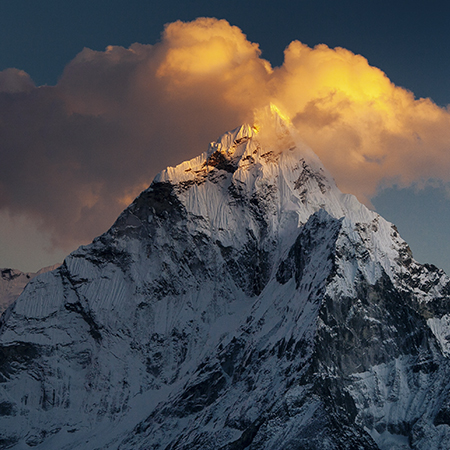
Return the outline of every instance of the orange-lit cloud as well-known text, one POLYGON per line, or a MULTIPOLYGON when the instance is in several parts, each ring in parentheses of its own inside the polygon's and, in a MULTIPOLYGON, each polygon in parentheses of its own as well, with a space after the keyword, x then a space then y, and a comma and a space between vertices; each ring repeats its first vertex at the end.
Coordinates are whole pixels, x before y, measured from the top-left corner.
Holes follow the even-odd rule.
POLYGON ((416 100, 411 92, 394 85, 381 70, 369 65, 366 59, 341 48, 331 49, 322 44, 312 49, 299 42, 294 42, 286 49, 284 65, 276 70, 272 81, 274 88, 272 95, 289 113, 301 136, 319 155, 326 166, 334 175, 341 189, 354 193, 364 200, 374 194, 380 183, 394 182, 405 185, 433 178, 449 181, 450 151, 450 115, 448 110, 440 108, 428 99, 416 100))
POLYGON ((112 45, 103 52, 84 49, 69 63, 57 85, 52 87, 36 87, 26 73, 12 68, 0 73, 0 133, 2 137, 0 175, 0 209, 37 218, 45 228, 51 230, 57 245, 72 245, 89 240, 106 229, 128 201, 150 182, 157 171, 203 152, 211 141, 224 132, 252 119, 254 110, 272 102, 287 112, 302 138, 320 157, 342 189, 368 201, 380 184, 398 183, 406 185, 431 179, 450 181, 450 113, 427 99, 416 100, 411 92, 394 85, 381 70, 370 66, 366 59, 342 48, 331 49, 324 45, 311 48, 295 40, 285 49, 285 61, 281 67, 273 68, 262 58, 258 45, 249 41, 240 29, 223 20, 201 18, 189 23, 177 22, 167 25, 159 42, 154 45, 133 44, 128 49, 112 45))

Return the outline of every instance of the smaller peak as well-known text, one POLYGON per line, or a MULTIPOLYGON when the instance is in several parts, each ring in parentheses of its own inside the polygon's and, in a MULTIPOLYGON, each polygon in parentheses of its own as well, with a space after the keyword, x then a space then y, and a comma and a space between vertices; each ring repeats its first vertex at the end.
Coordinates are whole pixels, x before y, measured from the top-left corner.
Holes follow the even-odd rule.
POLYGON ((257 132, 257 130, 255 127, 248 124, 244 124, 236 128, 233 133, 234 135, 234 140, 236 141, 240 141, 254 137, 257 132))
POLYGON ((244 124, 236 128, 223 134, 223 135, 219 137, 217 141, 211 143, 208 152, 208 156, 209 156, 217 151, 228 153, 230 149, 232 149, 237 145, 254 137, 258 132, 255 126, 244 124))
POLYGON ((27 275, 21 271, 17 269, 9 268, 0 268, 0 277, 4 279, 9 281, 14 279, 22 275, 27 275))

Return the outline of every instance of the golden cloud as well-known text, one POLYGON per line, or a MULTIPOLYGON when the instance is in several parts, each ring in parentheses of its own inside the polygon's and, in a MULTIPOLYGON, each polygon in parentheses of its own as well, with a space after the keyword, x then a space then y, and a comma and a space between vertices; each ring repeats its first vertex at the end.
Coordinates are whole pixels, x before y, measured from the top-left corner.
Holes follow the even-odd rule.
POLYGON ((432 178, 449 181, 448 168, 449 161, 450 116, 448 110, 439 107, 428 99, 415 99, 413 93, 403 88, 395 86, 381 70, 370 65, 366 59, 342 48, 331 49, 324 45, 319 45, 312 49, 297 41, 290 44, 286 50, 284 64, 275 70, 271 81, 273 101, 281 105, 290 115, 301 136, 321 158, 327 168, 332 172, 341 188, 356 195, 367 202, 381 183, 385 185, 394 182, 406 185, 432 178))

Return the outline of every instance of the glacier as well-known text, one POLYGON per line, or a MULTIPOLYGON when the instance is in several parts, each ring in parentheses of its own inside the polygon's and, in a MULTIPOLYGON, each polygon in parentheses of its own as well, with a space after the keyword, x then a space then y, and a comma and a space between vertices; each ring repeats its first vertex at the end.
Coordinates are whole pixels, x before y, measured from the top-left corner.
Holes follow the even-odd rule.
POLYGON ((316 155, 303 144, 288 121, 269 107, 254 125, 244 125, 224 134, 200 156, 162 171, 120 216, 110 230, 68 256, 59 268, 31 279, 21 296, 2 314, 0 326, 0 449, 159 449, 284 450, 305 449, 450 449, 450 304, 450 279, 438 267, 418 264, 395 226, 361 204, 354 196, 341 192, 316 155))

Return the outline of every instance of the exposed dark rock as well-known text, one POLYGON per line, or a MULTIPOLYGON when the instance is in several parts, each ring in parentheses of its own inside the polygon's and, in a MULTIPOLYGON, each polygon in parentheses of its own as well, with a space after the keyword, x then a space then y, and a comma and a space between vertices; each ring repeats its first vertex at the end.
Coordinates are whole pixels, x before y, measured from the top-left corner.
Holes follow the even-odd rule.
POLYGON ((227 172, 232 173, 237 169, 237 165, 232 162, 231 160, 227 159, 223 153, 219 151, 216 151, 209 157, 206 164, 219 170, 223 170, 227 172))
POLYGON ((100 332, 101 327, 96 321, 92 314, 88 309, 87 311, 79 301, 74 303, 66 303, 65 308, 69 311, 75 312, 81 316, 84 321, 88 324, 89 328, 89 333, 95 340, 99 342, 102 340, 102 336, 100 332))

